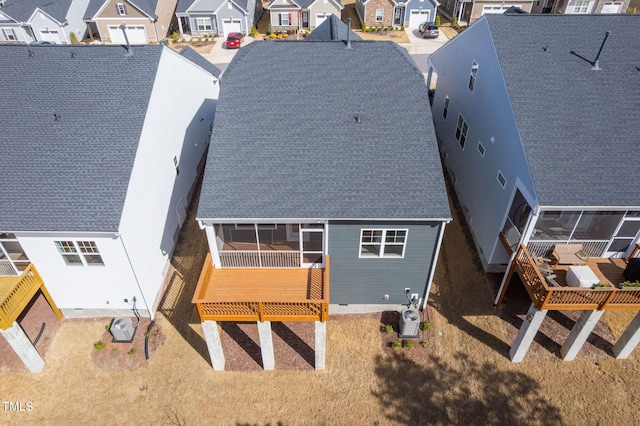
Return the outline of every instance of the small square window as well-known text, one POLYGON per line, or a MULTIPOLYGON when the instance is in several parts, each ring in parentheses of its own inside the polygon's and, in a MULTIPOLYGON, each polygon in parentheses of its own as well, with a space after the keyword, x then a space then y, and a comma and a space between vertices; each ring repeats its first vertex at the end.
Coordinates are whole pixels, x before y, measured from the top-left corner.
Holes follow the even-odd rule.
POLYGON ((477 148, 480 155, 484 157, 485 151, 485 149, 482 143, 478 142, 478 144, 477 148))
POLYGON ((499 171, 498 170, 497 179, 498 181, 502 187, 503 188, 505 188, 506 184, 506 179, 503 174, 499 171))

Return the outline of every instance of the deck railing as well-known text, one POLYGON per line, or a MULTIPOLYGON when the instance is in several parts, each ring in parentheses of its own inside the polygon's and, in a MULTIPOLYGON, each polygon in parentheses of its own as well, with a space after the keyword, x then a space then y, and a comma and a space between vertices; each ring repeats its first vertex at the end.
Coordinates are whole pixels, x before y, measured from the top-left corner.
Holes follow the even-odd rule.
POLYGON ((549 257, 554 247, 558 244, 567 244, 571 243, 582 244, 582 248, 589 257, 601 257, 609 243, 609 240, 591 240, 587 241, 573 240, 534 240, 527 243, 527 248, 530 252, 535 254, 540 257, 549 257))
POLYGON ((293 268, 300 267, 300 251, 247 251, 241 250, 227 251, 219 251, 219 253, 222 267, 245 268, 258 268, 262 267, 275 268, 293 268))
MULTIPOLYGON (((213 300, 206 300, 207 285, 217 285, 211 282, 214 269, 210 254, 208 254, 203 267, 196 289, 193 300, 196 305, 201 321, 211 320, 216 321, 326 321, 328 317, 329 289, 330 285, 330 256, 325 256, 325 267, 321 269, 313 269, 314 272, 322 273, 322 280, 321 291, 307 293, 309 298, 298 301, 269 302, 261 301, 259 295, 247 294, 247 301, 239 302, 217 302, 213 300)), ((216 283, 221 286, 225 283, 216 283)))
MULTIPOLYGON (((615 283, 609 288, 599 289, 572 287, 549 287, 528 250, 522 243, 518 249, 513 264, 523 283, 536 309, 543 310, 625 310, 640 310, 640 289, 619 289, 615 287, 615 283)), ((637 256, 640 252, 640 245, 636 245, 631 257, 637 256)))
POLYGON ((2 285, 11 287, 0 289, 2 296, 0 300, 0 328, 5 329, 11 327, 13 323, 38 290, 43 284, 43 280, 33 265, 29 265, 21 275, 15 277, 15 280, 8 281, 2 285))
POLYGON ((0 276, 14 276, 18 275, 10 261, 6 260, 0 260, 0 276))

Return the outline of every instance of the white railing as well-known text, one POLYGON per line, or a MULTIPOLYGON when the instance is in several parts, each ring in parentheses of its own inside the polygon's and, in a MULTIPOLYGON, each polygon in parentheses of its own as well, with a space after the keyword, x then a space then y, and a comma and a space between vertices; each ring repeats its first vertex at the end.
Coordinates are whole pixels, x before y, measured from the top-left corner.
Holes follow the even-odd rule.
POLYGON ((296 251, 245 251, 236 250, 232 251, 220 251, 221 267, 245 268, 295 268, 300 267, 300 252, 296 251))
POLYGON ((0 276, 14 276, 18 275, 10 261, 5 260, 1 260, 0 263, 0 276))
POLYGON ((589 257, 595 257, 597 258, 602 257, 609 242, 608 240, 585 241, 573 240, 570 241, 566 240, 532 240, 526 245, 529 252, 534 253, 538 256, 547 258, 550 256, 553 249, 556 244, 575 244, 580 243, 583 245, 583 249, 589 257))

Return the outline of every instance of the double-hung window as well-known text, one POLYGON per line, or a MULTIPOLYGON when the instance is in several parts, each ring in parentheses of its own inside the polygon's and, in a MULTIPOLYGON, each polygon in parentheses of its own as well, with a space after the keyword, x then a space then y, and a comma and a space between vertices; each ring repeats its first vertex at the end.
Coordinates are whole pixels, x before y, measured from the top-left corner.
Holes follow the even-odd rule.
POLYGON ((211 31, 212 27, 210 18, 206 18, 202 17, 203 18, 196 18, 196 26, 198 31, 211 31))
POLYGON ((458 141, 462 149, 464 149, 468 131, 468 125, 464 119, 461 115, 459 115, 455 135, 456 140, 458 141))
POLYGON ((14 30, 10 28, 5 28, 3 29, 2 30, 3 34, 6 41, 16 41, 17 39, 16 35, 14 30))
POLYGON ((383 257, 396 258, 403 258, 405 250, 408 229, 362 229, 360 240, 360 258, 379 258, 383 257))
POLYGON ((445 98, 444 105, 443 114, 443 118, 446 120, 448 113, 450 99, 447 95, 445 98))
POLYGON ((376 22, 382 22, 383 20, 384 13, 384 9, 376 9, 376 22))
POLYGON ((287 26, 291 25, 290 20, 290 14, 288 13, 280 13, 279 16, 279 25, 283 26, 287 26))
POLYGON ((124 4, 122 3, 117 3, 116 6, 117 11, 119 15, 123 16, 126 15, 126 9, 124 4))
POLYGON ((472 92, 473 91, 475 84, 477 76, 478 69, 479 67, 478 63, 474 61, 472 66, 469 83, 469 88, 472 92))
POLYGON ((67 265, 77 265, 81 266, 94 265, 104 265, 101 254, 100 254, 96 244, 94 241, 55 241, 54 243, 59 253, 67 265))
POLYGON ((590 6, 590 1, 583 1, 580 0, 576 1, 573 9, 573 13, 578 14, 585 14, 589 12, 590 6))

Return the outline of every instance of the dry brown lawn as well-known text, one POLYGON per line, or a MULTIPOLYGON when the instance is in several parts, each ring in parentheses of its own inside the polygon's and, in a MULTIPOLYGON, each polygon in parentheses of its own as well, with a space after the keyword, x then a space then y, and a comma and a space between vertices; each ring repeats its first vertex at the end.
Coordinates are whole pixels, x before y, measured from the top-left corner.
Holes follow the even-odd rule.
MULTIPOLYGON (((73 424, 288 425, 460 424, 497 425, 537 424, 596 425, 637 424, 640 362, 636 353, 629 360, 616 360, 607 352, 631 316, 606 314, 605 320, 575 361, 563 363, 556 351, 575 320, 567 312, 548 317, 524 362, 515 365, 508 360, 508 350, 528 306, 520 285, 513 283, 507 294, 507 304, 497 309, 492 304, 499 278, 481 273, 460 216, 455 211, 454 220, 447 228, 428 312, 432 327, 427 351, 385 350, 381 342, 381 316, 331 316, 328 325, 327 370, 317 372, 311 369, 266 371, 256 370, 215 372, 211 368, 197 315, 190 300, 206 250, 204 235, 195 225, 192 208, 167 279, 168 288, 155 322, 163 339, 154 349, 149 360, 120 370, 98 366, 93 344, 105 336, 105 320, 63 320, 45 352, 46 368, 41 374, 33 375, 23 369, 0 365, 2 402, 31 402, 33 410, 13 413, 3 403, 0 424, 68 425, 73 424)), ((276 369, 286 364, 284 352, 276 355, 276 369)))

